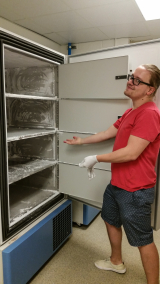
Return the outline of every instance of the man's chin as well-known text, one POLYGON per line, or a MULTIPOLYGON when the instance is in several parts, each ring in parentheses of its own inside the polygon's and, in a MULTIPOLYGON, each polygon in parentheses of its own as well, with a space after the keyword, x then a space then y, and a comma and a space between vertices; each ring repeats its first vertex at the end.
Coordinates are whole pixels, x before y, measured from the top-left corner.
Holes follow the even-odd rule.
POLYGON ((126 89, 124 92, 124 94, 125 96, 130 97, 129 92, 128 93, 126 89))

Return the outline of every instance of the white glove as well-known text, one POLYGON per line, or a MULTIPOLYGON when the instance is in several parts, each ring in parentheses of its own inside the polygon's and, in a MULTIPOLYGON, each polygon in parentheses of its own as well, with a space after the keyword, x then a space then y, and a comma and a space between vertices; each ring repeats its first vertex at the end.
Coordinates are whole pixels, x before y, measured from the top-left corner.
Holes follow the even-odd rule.
POLYGON ((87 169, 88 175, 89 180, 90 180, 96 176, 93 168, 88 169, 90 168, 87 169))
POLYGON ((92 156, 89 156, 85 157, 83 161, 80 163, 79 162, 79 167, 85 167, 91 169, 93 168, 96 163, 98 163, 98 161, 96 157, 96 155, 92 156))
POLYGON ((95 177, 94 168, 94 166, 98 161, 96 157, 96 155, 92 156, 89 156, 84 158, 84 160, 80 163, 79 164, 80 167, 87 167, 87 170, 89 179, 91 179, 95 177))

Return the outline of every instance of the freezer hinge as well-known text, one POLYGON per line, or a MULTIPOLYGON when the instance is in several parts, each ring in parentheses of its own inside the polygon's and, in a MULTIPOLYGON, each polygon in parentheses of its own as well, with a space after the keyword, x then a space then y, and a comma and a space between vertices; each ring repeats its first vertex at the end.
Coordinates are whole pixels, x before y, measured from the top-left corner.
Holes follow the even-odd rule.
POLYGON ((122 79, 127 79, 127 75, 118 75, 120 76, 115 76, 116 81, 117 80, 122 79))

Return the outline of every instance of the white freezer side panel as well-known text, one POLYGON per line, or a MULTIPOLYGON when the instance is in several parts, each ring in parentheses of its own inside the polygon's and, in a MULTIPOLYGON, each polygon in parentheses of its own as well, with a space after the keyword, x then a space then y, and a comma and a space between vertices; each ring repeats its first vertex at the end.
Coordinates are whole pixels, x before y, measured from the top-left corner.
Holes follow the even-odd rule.
MULTIPOLYGON (((127 99, 121 100, 82 100, 78 101, 74 100, 61 100, 59 103, 59 129, 61 130, 79 132, 83 132, 96 133, 107 129, 117 120, 119 115, 121 116, 127 109, 131 107, 131 100, 125 97, 127 99)), ((125 83, 128 81, 124 79, 125 83)))
POLYGON ((126 83, 126 79, 116 80, 114 76, 124 75, 128 75, 128 56, 123 56, 121 57, 94 61, 84 62, 86 63, 71 64, 63 65, 59 66, 59 97, 62 98, 113 98, 113 99, 118 98, 124 98, 123 92, 125 88, 126 83))
POLYGON ((155 231, 156 230, 160 229, 160 154, 159 157, 157 168, 157 182, 155 194, 156 197, 153 204, 152 209, 154 213, 154 218, 152 218, 152 222, 154 226, 155 231))
POLYGON ((86 168, 81 168, 77 166, 59 164, 59 183, 60 191, 67 194, 77 198, 86 199, 91 205, 91 201, 97 202, 100 204, 102 204, 104 190, 111 179, 111 174, 109 171, 97 170, 95 168, 95 172, 96 176, 91 180, 88 179, 87 170, 86 168))
POLYGON ((156 210, 155 213, 155 214, 154 229, 157 230, 159 230, 160 228, 160 189, 158 188, 157 198, 156 203, 157 206, 155 210, 156 210))

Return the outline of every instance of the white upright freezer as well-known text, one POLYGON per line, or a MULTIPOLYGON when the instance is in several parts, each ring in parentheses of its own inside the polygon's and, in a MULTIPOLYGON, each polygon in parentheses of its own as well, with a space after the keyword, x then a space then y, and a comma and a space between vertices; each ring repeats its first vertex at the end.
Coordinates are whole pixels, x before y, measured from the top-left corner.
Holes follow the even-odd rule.
POLYGON ((1 181, 0 194, 1 198, 0 235, 0 284, 22 284, 27 282, 66 240, 72 233, 72 200, 90 205, 100 209, 102 204, 103 193, 111 178, 110 164, 97 164, 95 168, 96 177, 89 181, 86 169, 78 167, 78 163, 82 161, 85 156, 111 152, 113 147, 114 139, 93 145, 71 146, 62 142, 66 139, 75 136, 84 137, 106 129, 116 121, 124 112, 127 108, 131 107, 131 101, 123 94, 127 81, 127 75, 129 71, 129 60, 128 55, 119 56, 98 60, 91 60, 83 62, 68 64, 64 64, 65 56, 5 31, 0 31, 0 112, 0 173, 1 181))

